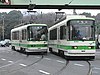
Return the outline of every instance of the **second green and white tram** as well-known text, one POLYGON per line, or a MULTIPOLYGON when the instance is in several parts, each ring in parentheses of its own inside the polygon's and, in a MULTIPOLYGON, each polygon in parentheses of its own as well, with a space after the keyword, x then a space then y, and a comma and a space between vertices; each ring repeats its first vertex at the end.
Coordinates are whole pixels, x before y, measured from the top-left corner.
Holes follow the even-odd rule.
POLYGON ((59 55, 66 56, 67 59, 94 59, 95 57, 96 48, 95 45, 96 47, 95 40, 95 19, 93 18, 86 17, 82 15, 68 15, 66 19, 60 22, 49 28, 48 33, 49 33, 48 38, 49 36, 49 42, 48 40, 49 46, 49 51, 51 52, 55 52, 59 54, 59 55))
POLYGON ((11 31, 11 46, 13 50, 18 50, 24 52, 42 52, 47 53, 48 42, 47 37, 48 30, 47 29, 47 25, 45 24, 27 24, 13 29, 11 31))

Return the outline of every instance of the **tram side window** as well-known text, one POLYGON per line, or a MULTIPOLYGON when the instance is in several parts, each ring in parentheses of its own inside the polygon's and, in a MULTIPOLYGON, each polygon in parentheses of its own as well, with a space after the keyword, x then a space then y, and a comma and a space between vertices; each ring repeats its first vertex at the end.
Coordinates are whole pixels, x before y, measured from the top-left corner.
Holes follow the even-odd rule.
POLYGON ((52 30, 50 32, 50 40, 57 40, 57 28, 52 30))
POLYGON ((17 32, 13 32, 12 35, 12 39, 15 40, 19 40, 19 31, 15 31, 17 32))
POLYGON ((61 26, 60 29, 60 38, 61 40, 66 39, 67 35, 66 37, 66 26, 64 25, 65 26, 61 26))
POLYGON ((22 31, 22 40, 26 40, 26 29, 25 29, 23 30, 22 31))

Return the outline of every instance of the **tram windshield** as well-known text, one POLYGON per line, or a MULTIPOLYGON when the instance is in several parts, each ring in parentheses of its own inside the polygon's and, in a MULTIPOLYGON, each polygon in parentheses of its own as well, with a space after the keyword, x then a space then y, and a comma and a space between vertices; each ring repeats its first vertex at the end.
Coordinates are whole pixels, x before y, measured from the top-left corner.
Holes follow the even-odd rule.
POLYGON ((70 23, 70 39, 73 40, 94 40, 94 33, 95 35, 94 28, 94 21, 92 20, 71 20, 70 23))
POLYGON ((29 26, 28 29, 28 40, 31 41, 46 41, 47 39, 47 26, 29 26))

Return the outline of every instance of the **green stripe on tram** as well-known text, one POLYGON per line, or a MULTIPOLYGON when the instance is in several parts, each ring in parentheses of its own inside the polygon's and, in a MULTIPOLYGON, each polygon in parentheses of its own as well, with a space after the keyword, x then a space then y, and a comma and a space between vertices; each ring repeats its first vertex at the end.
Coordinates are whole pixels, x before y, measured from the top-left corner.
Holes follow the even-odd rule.
POLYGON ((19 43, 10 43, 13 45, 19 46, 19 43))
POLYGON ((68 49, 72 49, 72 46, 68 46, 62 45, 58 45, 57 48, 68 49))
POLYGON ((12 43, 12 45, 20 46, 25 47, 29 47, 27 48, 34 47, 47 47, 47 44, 24 44, 12 43))
POLYGON ((50 45, 55 47, 58 48, 69 50, 74 50, 72 49, 79 50, 84 50, 82 49, 86 50, 89 50, 94 49, 95 51, 96 47, 94 46, 70 46, 62 45, 50 44, 50 45))

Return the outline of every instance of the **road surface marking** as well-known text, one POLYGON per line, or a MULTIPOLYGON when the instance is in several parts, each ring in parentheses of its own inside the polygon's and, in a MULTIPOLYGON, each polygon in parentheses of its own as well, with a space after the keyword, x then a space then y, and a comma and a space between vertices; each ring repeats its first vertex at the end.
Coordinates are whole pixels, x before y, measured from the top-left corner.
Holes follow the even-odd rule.
POLYGON ((63 61, 57 60, 56 61, 60 63, 65 63, 63 61))
POLYGON ((1 60, 5 60, 7 59, 1 58, 1 60))
POLYGON ((48 60, 52 60, 49 58, 44 58, 44 59, 48 60))
POLYGON ((18 61, 5 65, 0 67, 0 69, 6 67, 7 67, 14 64, 19 62, 20 61, 22 60, 18 60, 18 61))
POLYGON ((92 71, 92 73, 99 73, 96 71, 92 71))
POLYGON ((36 58, 40 58, 41 57, 35 56, 36 58))
POLYGON ((7 62, 13 63, 13 61, 9 61, 7 62))
POLYGON ((11 65, 13 64, 9 64, 5 65, 0 67, 1 68, 3 68, 11 65))
POLYGON ((22 56, 26 56, 28 55, 22 54, 22 56))
POLYGON ((42 70, 40 70, 38 71, 44 74, 49 75, 51 74, 47 72, 42 70))
POLYGON ((25 67, 28 65, 22 64, 18 64, 25 67))
POLYGON ((92 68, 95 69, 100 70, 100 68, 96 67, 92 68))
POLYGON ((83 67, 85 65, 79 64, 75 63, 77 64, 74 64, 74 65, 83 67))

